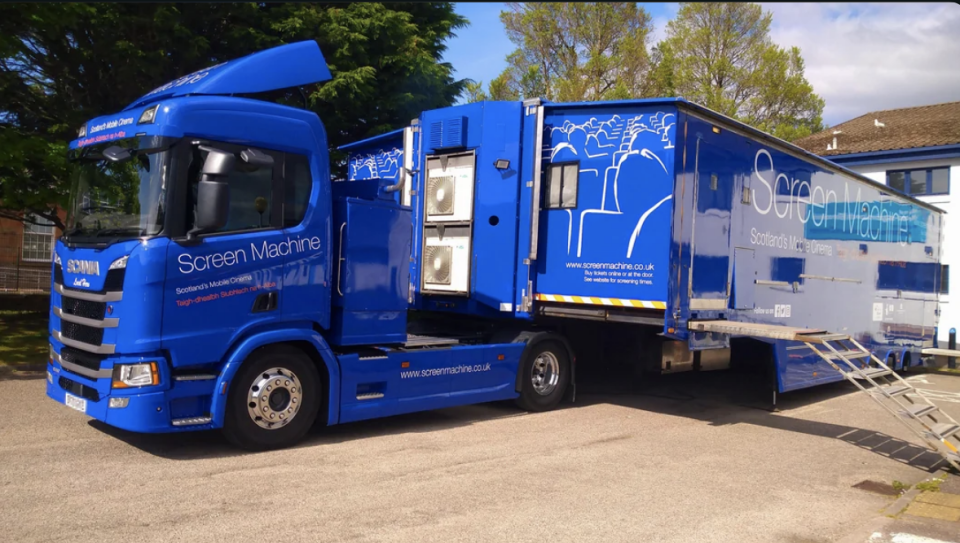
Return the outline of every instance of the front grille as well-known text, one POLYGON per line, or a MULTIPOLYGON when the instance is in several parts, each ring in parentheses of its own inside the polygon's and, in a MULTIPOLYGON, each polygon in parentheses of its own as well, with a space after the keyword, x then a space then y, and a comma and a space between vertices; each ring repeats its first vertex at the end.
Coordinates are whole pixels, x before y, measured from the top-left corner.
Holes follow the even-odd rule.
POLYGON ((96 371, 101 369, 101 363, 105 356, 103 355, 97 355, 73 348, 65 346, 61 348, 60 355, 61 359, 68 362, 82 366, 85 368, 96 371))
MULTIPOLYGON (((118 269, 108 270, 102 291, 93 291, 85 290, 82 292, 89 292, 102 294, 106 292, 122 291, 125 275, 126 268, 120 268, 118 269)), ((54 282, 65 287, 66 291, 72 290, 64 284, 63 270, 61 265, 54 265, 54 282)))
POLYGON ((103 340, 104 329, 100 328, 96 328, 76 323, 61 320, 61 333, 63 337, 92 345, 100 346, 103 340))
POLYGON ((118 269, 109 270, 106 277, 103 289, 105 291, 122 291, 126 268, 120 268, 118 269))
POLYGON ((58 381, 60 387, 72 394, 89 400, 97 403, 100 399, 98 391, 92 387, 82 384, 61 376, 58 381))
POLYGON ((76 299, 63 294, 62 298, 61 309, 64 313, 95 320, 104 320, 107 303, 103 302, 98 302, 76 299))

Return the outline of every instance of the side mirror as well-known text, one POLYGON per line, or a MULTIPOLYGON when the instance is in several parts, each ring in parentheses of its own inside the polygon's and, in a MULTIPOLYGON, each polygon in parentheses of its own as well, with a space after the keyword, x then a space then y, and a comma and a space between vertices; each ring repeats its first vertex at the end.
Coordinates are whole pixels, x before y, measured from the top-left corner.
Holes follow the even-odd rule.
POLYGON ((252 149, 246 149, 240 153, 240 156, 243 161, 254 166, 261 167, 269 167, 273 165, 274 161, 273 157, 265 153, 252 149))
POLYGON ((113 162, 121 162, 131 158, 131 153, 127 150, 115 145, 104 149, 102 153, 103 157, 113 162))
POLYGON ((198 233, 216 231, 226 225, 229 211, 229 184, 224 180, 213 180, 203 179, 198 185, 197 208, 196 228, 191 233, 198 233))
POLYGON ((236 158, 234 154, 216 148, 200 145, 200 149, 208 153, 203 165, 201 180, 198 184, 197 203, 197 212, 195 228, 187 233, 187 240, 194 240, 198 234, 219 230, 226 224, 229 210, 229 185, 226 178, 233 170, 236 158))

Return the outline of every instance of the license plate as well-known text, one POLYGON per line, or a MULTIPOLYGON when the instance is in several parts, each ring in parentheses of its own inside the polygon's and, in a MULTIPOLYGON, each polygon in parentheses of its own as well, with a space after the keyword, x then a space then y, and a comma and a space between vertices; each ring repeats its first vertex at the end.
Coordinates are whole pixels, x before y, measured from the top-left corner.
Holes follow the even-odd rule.
POLYGON ((71 408, 84 413, 86 412, 87 401, 85 399, 74 396, 66 392, 65 397, 65 405, 71 408))

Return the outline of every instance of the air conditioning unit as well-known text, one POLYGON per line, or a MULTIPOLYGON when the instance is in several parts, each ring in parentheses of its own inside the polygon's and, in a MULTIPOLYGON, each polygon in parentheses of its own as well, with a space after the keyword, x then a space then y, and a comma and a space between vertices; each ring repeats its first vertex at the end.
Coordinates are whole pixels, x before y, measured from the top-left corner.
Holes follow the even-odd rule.
POLYGON ((429 178, 427 182, 427 215, 431 217, 454 215, 455 187, 454 176, 450 176, 439 176, 429 178))
POLYGON ((464 294, 469 292, 471 252, 470 243, 470 227, 429 228, 424 230, 424 241, 421 265, 422 291, 464 294))
POLYGON ((474 155, 465 155, 445 157, 435 157, 428 159, 428 173, 424 187, 425 223, 460 222, 468 222, 472 220, 473 213, 474 171, 474 155))

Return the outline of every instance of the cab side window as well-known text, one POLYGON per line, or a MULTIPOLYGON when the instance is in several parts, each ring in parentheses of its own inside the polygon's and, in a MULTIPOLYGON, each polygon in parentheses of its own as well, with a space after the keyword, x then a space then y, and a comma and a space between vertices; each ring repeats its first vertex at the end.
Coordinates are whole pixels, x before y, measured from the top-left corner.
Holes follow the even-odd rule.
POLYGON ((284 227, 291 227, 299 225, 302 221, 308 205, 312 186, 312 180, 309 162, 307 157, 302 155, 289 153, 285 155, 284 167, 285 171, 284 179, 285 183, 284 227))
MULTIPOLYGON (((269 153, 275 156, 275 163, 271 166, 261 167, 253 166, 237 158, 234 168, 226 180, 229 186, 230 200, 226 225, 216 232, 243 231, 277 227, 279 222, 274 205, 278 195, 275 171, 282 167, 282 154, 269 153)), ((187 192, 186 232, 194 227, 196 220, 198 183, 200 182, 202 165, 208 153, 194 146, 192 150, 192 158, 188 167, 189 186, 187 192)), ((214 143, 210 143, 211 146, 239 154, 240 149, 234 149, 232 145, 214 143)))

